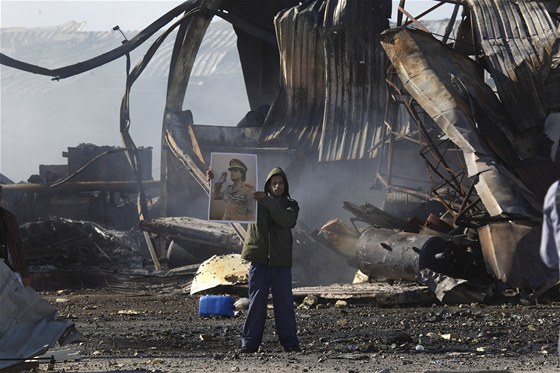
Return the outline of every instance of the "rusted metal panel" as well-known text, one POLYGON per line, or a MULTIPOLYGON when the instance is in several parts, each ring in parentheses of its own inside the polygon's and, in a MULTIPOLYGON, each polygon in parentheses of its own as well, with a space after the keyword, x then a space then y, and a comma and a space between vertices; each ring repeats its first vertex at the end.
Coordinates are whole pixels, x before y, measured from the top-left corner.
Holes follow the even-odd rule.
POLYGON ((179 27, 170 64, 166 104, 162 126, 161 153, 161 214, 167 216, 180 197, 173 194, 172 187, 181 184, 187 173, 167 172, 175 168, 178 159, 194 177, 198 184, 208 193, 209 189, 202 170, 206 168, 202 161, 194 155, 194 145, 188 144, 189 134, 188 126, 193 125, 192 113, 188 111, 183 111, 183 107, 187 88, 192 71, 194 62, 206 31, 212 18, 211 12, 216 10, 222 4, 221 0, 205 0, 199 5, 203 8, 207 8, 210 14, 198 14, 191 17, 179 27))
POLYGON ((211 13, 220 7, 222 0, 202 0, 199 7, 208 9, 209 13, 201 13, 194 16, 181 26, 177 34, 175 47, 170 69, 168 82, 166 112, 172 111, 178 113, 182 111, 187 86, 193 69, 193 65, 204 36, 212 18, 211 13))
POLYGON ((496 216, 504 214, 521 216, 529 218, 540 219, 541 215, 542 202, 518 179, 504 166, 496 163, 494 159, 488 157, 476 160, 474 153, 466 153, 467 164, 474 164, 478 172, 478 180, 475 185, 476 190, 490 216, 496 216))
MULTIPOLYGON (((242 247, 242 242, 236 234, 235 230, 227 224, 218 223, 204 220, 187 217, 172 217, 168 218, 157 218, 141 221, 139 224, 140 230, 165 237, 178 242, 189 242, 193 244, 199 244, 208 247, 223 248, 235 252, 240 252, 242 247)), ((185 245, 185 249, 189 249, 189 245, 185 245)))
POLYGON ((494 216, 504 213, 540 217, 540 201, 505 167, 496 161, 506 159, 510 162, 515 163, 517 151, 514 137, 507 127, 508 116, 503 111, 503 107, 491 89, 483 81, 480 72, 480 67, 473 61, 446 47, 427 33, 413 30, 404 29, 400 30, 388 30, 381 35, 381 42, 407 91, 434 120, 440 128, 463 152, 469 177, 477 175, 479 179, 475 186, 479 196, 489 213, 494 216), (482 136, 486 133, 492 136, 482 136), (492 139, 500 141, 486 141, 492 139))
POLYGON ((557 276, 552 270, 548 269, 539 257, 540 227, 532 227, 509 222, 488 225, 478 229, 478 234, 484 258, 490 272, 499 280, 515 288, 524 288, 537 289, 545 284, 551 276, 557 276))
POLYGON ((160 218, 141 221, 138 225, 145 234, 150 233, 159 237, 164 237, 168 242, 172 241, 167 249, 168 268, 173 268, 201 262, 213 255, 220 255, 241 252, 242 242, 236 232, 230 225, 217 223, 188 217, 173 217, 171 218, 160 218))
POLYGON ((446 221, 440 217, 432 214, 429 214, 426 220, 425 227, 426 228, 436 232, 443 233, 448 233, 452 231, 454 227, 446 221))
POLYGON ((420 273, 417 279, 419 283, 424 284, 433 292, 439 301, 445 304, 461 304, 480 303, 485 301, 493 295, 493 287, 475 283, 459 278, 455 278, 440 274, 424 268, 420 273))
MULTIPOLYGON (((476 130, 477 126, 474 122, 476 114, 474 104, 480 105, 479 110, 495 119, 501 119, 496 123, 492 120, 481 121, 478 126, 494 126, 491 132, 502 132, 502 145, 513 141, 513 135, 508 130, 504 120, 509 120, 494 92, 483 81, 481 67, 471 60, 446 47, 429 34, 416 30, 403 29, 399 30, 387 30, 381 36, 381 43, 406 90, 434 120, 447 136, 464 151, 493 155, 497 153, 504 159, 515 161, 514 151, 503 147, 491 147, 476 130)), ((482 127, 479 131, 491 131, 482 127)))
MULTIPOLYGON (((468 0, 474 26, 475 36, 482 50, 484 61, 494 80, 501 99, 512 118, 512 123, 518 133, 541 127, 546 117, 546 113, 542 103, 543 86, 551 65, 553 48, 558 36, 555 25, 543 4, 536 1, 506 0, 468 0)), ((538 144, 532 144, 534 153, 539 150, 534 147, 538 144)))
POLYGON ((201 8, 206 8, 207 12, 194 15, 180 25, 178 30, 170 64, 168 84, 166 93, 167 97, 162 126, 161 157, 161 215, 168 215, 181 196, 174 195, 172 190, 173 186, 181 184, 187 173, 167 172, 174 169, 177 160, 181 162, 204 190, 208 193, 208 186, 201 168, 206 169, 203 165, 204 161, 196 157, 197 143, 188 143, 193 124, 192 115, 189 111, 183 111, 187 87, 190 79, 194 63, 203 38, 212 18, 211 14, 221 5, 222 0, 204 0, 199 3, 201 8))

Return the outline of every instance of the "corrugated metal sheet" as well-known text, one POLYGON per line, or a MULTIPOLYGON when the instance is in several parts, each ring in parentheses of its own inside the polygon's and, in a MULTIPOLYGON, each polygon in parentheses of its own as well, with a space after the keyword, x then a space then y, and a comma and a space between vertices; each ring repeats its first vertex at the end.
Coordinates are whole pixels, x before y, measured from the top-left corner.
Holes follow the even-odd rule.
POLYGON ((376 35, 389 26, 388 22, 391 6, 390 0, 371 2, 335 0, 307 3, 280 13, 276 20, 276 26, 281 57, 281 77, 284 89, 274 103, 265 123, 261 137, 262 142, 279 142, 295 148, 319 151, 319 160, 361 159, 368 156, 368 150, 373 142, 380 138, 383 125, 385 101, 385 59, 376 35))
POLYGON ((543 4, 536 1, 514 0, 468 0, 474 25, 476 38, 482 49, 485 64, 493 77, 500 97, 511 116, 516 130, 520 132, 542 127, 546 114, 542 101, 543 85, 550 69, 552 50, 558 36, 556 27, 543 4))
POLYGON ((386 102, 385 71, 387 61, 379 41, 379 33, 388 27, 387 13, 392 8, 389 1, 363 2, 350 0, 329 3, 325 17, 325 29, 326 77, 328 83, 325 96, 326 102, 319 156, 319 160, 359 159, 368 157, 368 148, 382 136, 384 115, 386 102))
POLYGON ((508 135, 502 125, 507 124, 502 105, 492 91, 484 82, 476 63, 446 47, 428 34, 420 31, 397 29, 383 32, 381 37, 382 43, 405 88, 411 95, 434 120, 445 134, 463 151, 469 176, 478 175, 479 180, 476 185, 476 189, 485 207, 493 217, 505 213, 536 217, 540 215, 540 201, 505 167, 499 162, 496 153, 509 154, 509 149, 502 147, 507 144, 508 135), (501 139, 501 144, 493 144, 481 134, 485 132, 492 133, 493 137, 501 139))
POLYGON ((294 7, 279 13, 275 21, 280 57, 281 92, 272 105, 261 134, 262 143, 282 143, 296 148, 305 149, 317 148, 322 124, 324 103, 325 81, 323 43, 320 28, 322 22, 324 7, 321 0, 294 7))

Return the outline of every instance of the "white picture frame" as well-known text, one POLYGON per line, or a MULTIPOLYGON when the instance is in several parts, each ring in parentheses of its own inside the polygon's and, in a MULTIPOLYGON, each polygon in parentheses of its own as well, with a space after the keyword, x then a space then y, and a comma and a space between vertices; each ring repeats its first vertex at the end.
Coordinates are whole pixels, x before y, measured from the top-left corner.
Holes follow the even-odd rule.
POLYGON ((257 154, 211 152, 210 169, 214 177, 210 182, 210 189, 208 205, 208 220, 217 222, 256 223, 257 215, 257 201, 252 197, 257 188, 258 182, 257 178, 258 172, 257 154))

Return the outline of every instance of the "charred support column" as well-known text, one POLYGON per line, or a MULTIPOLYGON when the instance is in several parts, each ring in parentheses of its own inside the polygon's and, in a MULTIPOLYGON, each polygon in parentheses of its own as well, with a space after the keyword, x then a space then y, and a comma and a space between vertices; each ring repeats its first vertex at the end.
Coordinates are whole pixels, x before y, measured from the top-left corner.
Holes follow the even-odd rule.
MULTIPOLYGON (((168 83, 167 98, 162 129, 161 174, 162 191, 161 216, 168 216, 173 204, 178 200, 170 192, 170 185, 179 185, 183 177, 190 173, 206 193, 209 194, 209 187, 204 174, 207 167, 201 153, 192 126, 194 122, 190 110, 182 110, 186 91, 194 62, 203 37, 215 12, 221 4, 222 0, 203 0, 200 4, 200 9, 197 9, 179 29, 177 36, 172 58, 168 83), (174 169, 173 162, 176 158, 183 164, 187 173, 167 172, 174 169)), ((240 239, 245 239, 245 228, 238 223, 230 223, 237 233, 240 239)))
MULTIPOLYGON (((193 65, 204 35, 212 18, 213 13, 218 9, 222 2, 221 0, 204 0, 197 5, 198 11, 194 12, 195 1, 193 4, 193 8, 189 10, 191 14, 180 27, 177 34, 170 69, 167 91, 167 98, 162 127, 161 170, 161 216, 168 216, 173 210, 173 205, 180 205, 177 200, 179 196, 174 195, 170 190, 173 185, 179 185, 184 184, 182 179, 188 177, 188 173, 168 172, 177 168, 176 161, 177 157, 173 155, 167 140, 169 131, 176 127, 182 127, 182 132, 186 133, 188 125, 192 124, 192 116, 183 110, 185 96, 193 65), (184 118, 191 118, 191 123, 185 123, 184 118), (208 12, 203 12, 204 8, 208 12)), ((198 182, 205 177, 199 168, 201 164, 193 165, 189 169, 196 173, 195 178, 198 182)), ((184 150, 190 154, 183 154, 195 163, 198 158, 188 148, 184 150)), ((182 140, 186 142, 189 140, 183 137, 182 140)))
POLYGON ((375 228, 370 228, 362 234, 357 243, 357 267, 365 274, 375 278, 392 279, 415 280, 417 274, 421 269, 429 268, 437 272, 444 272, 445 266, 443 254, 448 244, 444 239, 436 236, 427 236, 404 232, 396 232, 391 230, 375 228))

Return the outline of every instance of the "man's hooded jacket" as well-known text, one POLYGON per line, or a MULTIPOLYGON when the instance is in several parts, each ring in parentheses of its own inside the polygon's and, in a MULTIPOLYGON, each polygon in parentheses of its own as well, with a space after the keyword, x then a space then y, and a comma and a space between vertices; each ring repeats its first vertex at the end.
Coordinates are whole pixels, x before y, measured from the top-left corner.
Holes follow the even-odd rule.
POLYGON ((242 258, 249 261, 273 266, 292 267, 292 247, 293 239, 291 230, 296 224, 299 211, 298 203, 294 200, 290 198, 288 181, 284 172, 281 168, 277 167, 270 171, 266 180, 264 190, 267 195, 258 201, 258 207, 257 220, 256 224, 250 224, 248 228, 242 253, 242 258), (270 185, 270 179, 275 175, 280 175, 284 180, 284 194, 279 197, 275 197, 272 193, 270 185))

